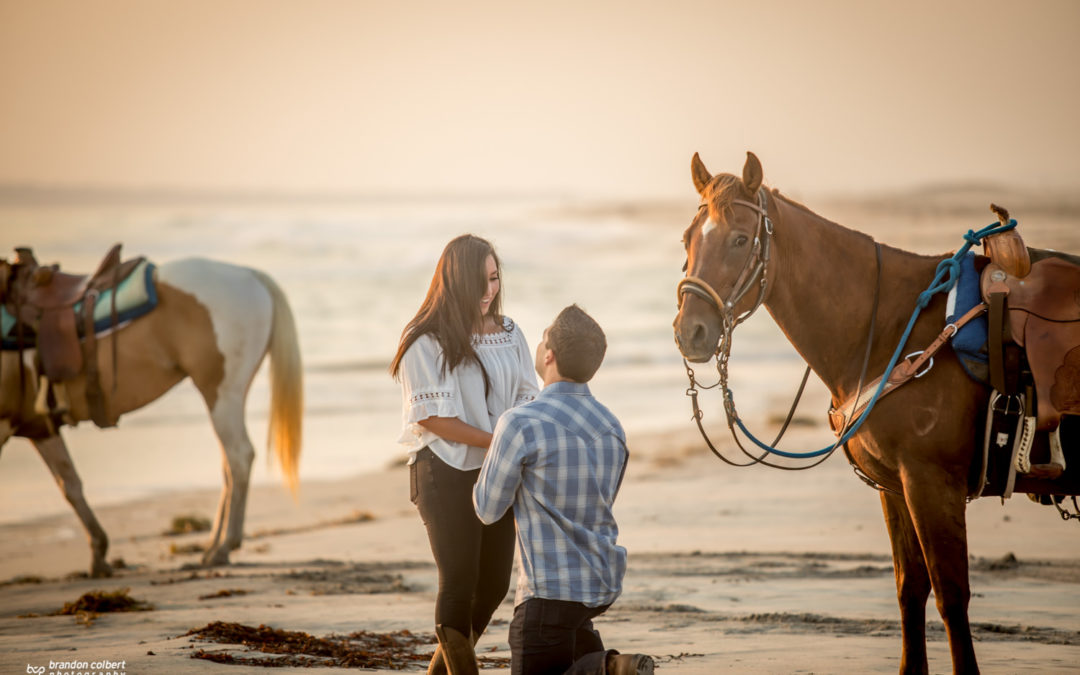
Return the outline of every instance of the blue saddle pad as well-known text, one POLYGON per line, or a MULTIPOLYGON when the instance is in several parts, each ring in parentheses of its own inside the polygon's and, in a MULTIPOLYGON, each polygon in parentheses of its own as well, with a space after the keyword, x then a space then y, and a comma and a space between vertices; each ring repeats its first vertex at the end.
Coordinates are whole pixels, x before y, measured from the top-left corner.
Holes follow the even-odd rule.
MULTIPOLYGON (((988 338, 988 325, 985 313, 966 323, 951 340, 951 344, 967 374, 980 383, 989 384, 987 340, 988 338)), ((950 292, 946 312, 946 321, 950 323, 958 319, 982 301, 980 287, 980 275, 975 266, 975 254, 970 252, 960 261, 960 274, 958 282, 950 292)))
MULTIPOLYGON (((112 317, 112 297, 115 292, 117 308, 117 328, 122 327, 128 323, 146 314, 156 307, 158 299, 153 279, 155 267, 153 263, 144 260, 114 289, 109 289, 101 293, 94 306, 94 325, 95 335, 113 328, 112 317)), ((9 350, 18 349, 18 341, 15 328, 17 320, 0 304, 0 349, 9 350)), ((24 340, 23 348, 32 348, 36 343, 36 337, 29 331, 24 340)), ((82 309, 82 301, 74 306, 73 310, 78 314, 82 309)), ((83 332, 81 320, 77 325, 80 336, 83 332)))

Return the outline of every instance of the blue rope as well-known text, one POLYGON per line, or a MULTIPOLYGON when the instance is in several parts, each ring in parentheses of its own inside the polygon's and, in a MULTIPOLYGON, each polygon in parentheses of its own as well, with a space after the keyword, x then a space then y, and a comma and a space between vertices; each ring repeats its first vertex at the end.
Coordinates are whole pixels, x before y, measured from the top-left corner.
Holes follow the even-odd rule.
MULTIPOLYGON (((1014 229, 1017 225, 1016 219, 1010 219, 1007 224, 994 223, 977 231, 969 230, 963 237, 966 243, 953 256, 940 262, 937 266, 935 276, 929 287, 918 296, 917 305, 890 361, 884 372, 886 375, 892 372, 902 353, 921 310, 928 306, 934 294, 951 291, 959 279, 961 260, 971 247, 980 243, 983 238, 1014 229)), ((830 452, 848 442, 861 426, 875 406, 886 384, 887 377, 882 377, 881 381, 864 411, 835 444, 813 452, 788 452, 777 449, 760 441, 745 427, 740 418, 735 417, 735 423, 748 439, 760 448, 772 454, 784 457, 797 459, 818 457, 830 452)), ((731 401, 734 410, 734 397, 730 389, 725 389, 725 394, 731 401)))

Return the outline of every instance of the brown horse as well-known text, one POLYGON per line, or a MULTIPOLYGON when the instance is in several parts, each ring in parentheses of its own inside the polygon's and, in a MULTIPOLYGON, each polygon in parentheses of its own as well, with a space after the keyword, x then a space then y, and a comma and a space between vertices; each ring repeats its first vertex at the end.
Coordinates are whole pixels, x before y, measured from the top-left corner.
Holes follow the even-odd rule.
MULTIPOLYGON (((763 173, 758 159, 750 152, 740 178, 729 174, 711 175, 695 153, 692 162, 692 180, 701 197, 700 209, 684 235, 688 277, 704 282, 693 292, 684 293, 674 327, 679 350, 691 362, 707 362, 715 353, 726 326, 715 305, 735 296, 730 312, 737 317, 763 303, 793 345, 829 389, 835 403, 850 399, 859 387, 879 270, 873 238, 831 222, 773 190, 762 189, 763 173), (757 236, 771 240, 761 279, 753 275, 757 236), (772 224, 772 237, 766 237, 759 228, 766 215, 772 224)), ((954 672, 978 671, 967 614, 970 596, 965 518, 970 473, 989 391, 968 376, 951 350, 943 349, 928 374, 883 398, 848 444, 852 460, 863 473, 882 487, 881 500, 891 541, 902 626, 902 673, 928 672, 925 638, 926 604, 931 588, 947 632, 954 672)), ((926 256, 880 246, 880 295, 874 320, 876 337, 869 351, 868 380, 882 373, 910 319, 918 295, 928 287, 943 256, 926 256)), ((939 293, 914 325, 906 352, 928 345, 942 331, 946 297, 939 293)), ((1020 477, 1016 491, 1071 494, 1055 487, 1020 477)))
MULTIPOLYGON (((284 293, 270 277, 261 271, 203 259, 187 259, 163 264, 155 269, 158 304, 152 312, 111 333, 98 338, 98 366, 107 409, 111 420, 154 401, 189 376, 204 399, 224 454, 224 486, 210 543, 202 561, 207 565, 226 564, 230 552, 241 545, 250 471, 254 452, 245 424, 245 402, 251 382, 266 354, 271 356, 270 438, 289 487, 295 491, 300 450, 303 395, 300 354, 293 317, 284 293), (116 382, 113 387, 113 339, 117 342, 116 382)), ((0 447, 13 435, 28 438, 40 454, 88 533, 92 555, 91 575, 108 576, 112 572, 105 558, 109 540, 84 497, 81 482, 63 439, 33 407, 38 379, 32 350, 20 362, 17 351, 0 352, 0 447)), ((84 375, 68 382, 72 422, 90 420, 84 375)), ((17 271, 7 260, 0 260, 0 282, 12 279, 17 271)))

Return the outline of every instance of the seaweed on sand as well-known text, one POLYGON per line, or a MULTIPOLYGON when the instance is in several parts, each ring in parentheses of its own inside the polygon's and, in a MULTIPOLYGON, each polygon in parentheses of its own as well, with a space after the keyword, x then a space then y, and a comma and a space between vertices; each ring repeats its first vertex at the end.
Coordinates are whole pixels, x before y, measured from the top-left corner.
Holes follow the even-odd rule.
POLYGON ((152 605, 141 600, 133 598, 128 594, 130 588, 123 588, 110 592, 96 590, 84 594, 74 602, 65 603, 63 608, 52 613, 52 615, 74 615, 77 622, 89 626, 101 613, 120 612, 149 611, 155 609, 152 605))
MULTIPOLYGON (((237 656, 225 651, 209 652, 199 648, 191 657, 222 663, 276 667, 351 667, 401 670, 426 663, 432 654, 427 650, 417 652, 418 648, 436 643, 435 636, 427 634, 415 634, 407 630, 384 633, 358 631, 345 636, 335 635, 316 637, 304 632, 280 630, 264 625, 253 627, 235 623, 215 622, 184 634, 200 641, 245 646, 249 651, 279 656, 237 656)), ((490 657, 480 657, 482 663, 505 667, 509 660, 490 657)))

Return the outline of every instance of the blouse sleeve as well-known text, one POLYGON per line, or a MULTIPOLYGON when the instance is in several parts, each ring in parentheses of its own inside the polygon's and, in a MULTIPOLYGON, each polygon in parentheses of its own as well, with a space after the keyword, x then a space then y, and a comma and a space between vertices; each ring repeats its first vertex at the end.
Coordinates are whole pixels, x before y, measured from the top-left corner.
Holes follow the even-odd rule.
POLYGON ((406 423, 412 424, 431 417, 453 417, 464 418, 457 382, 441 369, 442 351, 435 339, 429 335, 423 335, 413 343, 403 356, 399 370, 403 393, 403 400, 406 412, 406 423))
POLYGON ((529 402, 535 399, 539 391, 536 380, 534 357, 521 330, 519 325, 517 329, 518 337, 517 344, 519 355, 520 374, 517 389, 513 403, 513 407, 529 402))

